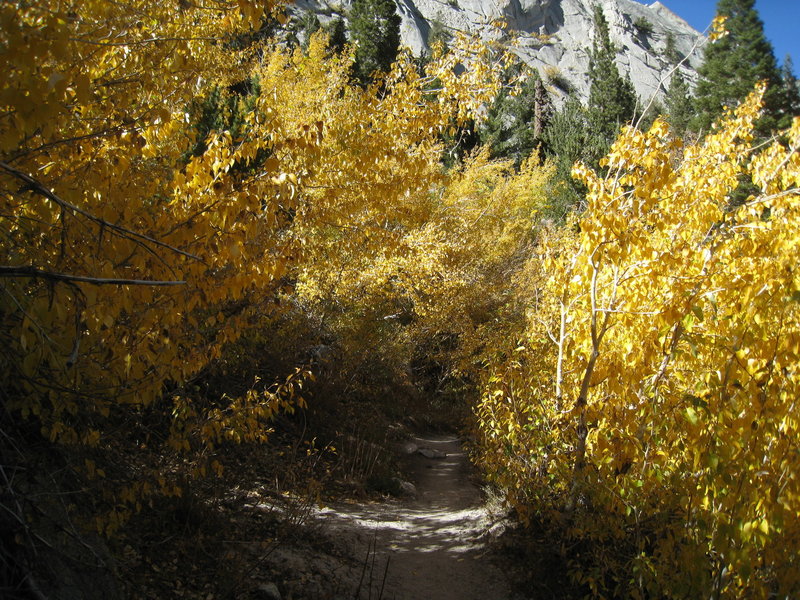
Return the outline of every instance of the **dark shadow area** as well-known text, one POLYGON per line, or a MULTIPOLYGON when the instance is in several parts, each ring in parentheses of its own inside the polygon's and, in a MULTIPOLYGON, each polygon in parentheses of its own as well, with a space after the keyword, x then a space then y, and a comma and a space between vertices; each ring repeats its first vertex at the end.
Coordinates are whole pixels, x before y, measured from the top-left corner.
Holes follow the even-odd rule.
POLYGON ((480 491, 471 480, 471 467, 458 439, 451 436, 424 436, 412 440, 420 449, 404 459, 406 472, 417 489, 417 497, 409 500, 394 500, 369 504, 337 504, 321 510, 320 515, 330 530, 359 535, 373 550, 371 561, 379 571, 385 568, 386 599, 431 598, 461 600, 488 598, 499 600, 510 598, 505 580, 498 571, 485 557, 484 533, 489 523, 489 517, 481 502, 480 491), (427 449, 436 457, 428 458, 420 453, 427 449))

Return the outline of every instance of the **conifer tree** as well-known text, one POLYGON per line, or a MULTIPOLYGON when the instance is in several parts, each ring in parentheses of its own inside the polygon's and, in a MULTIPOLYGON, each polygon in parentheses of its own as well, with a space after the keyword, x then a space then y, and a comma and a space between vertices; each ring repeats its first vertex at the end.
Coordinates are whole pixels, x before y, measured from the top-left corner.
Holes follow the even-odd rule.
POLYGON ((513 158, 518 164, 531 153, 543 140, 544 131, 552 115, 552 103, 542 80, 537 71, 533 71, 524 81, 519 94, 512 96, 504 90, 490 109, 486 123, 480 133, 481 141, 492 145, 492 155, 496 157, 513 158))
POLYGON ((795 75, 791 56, 787 54, 784 59, 781 71, 781 77, 785 95, 786 93, 787 102, 791 115, 800 115, 800 83, 795 75))
POLYGON ((690 94, 689 88, 680 70, 676 68, 672 74, 665 101, 668 118, 673 130, 679 135, 683 135, 689 127, 693 114, 692 100, 690 94))
POLYGON ((692 124, 695 129, 708 131, 712 123, 722 115, 724 106, 733 107, 739 104, 752 90, 758 81, 767 80, 768 89, 764 99, 764 114, 756 126, 758 136, 765 136, 778 127, 788 127, 791 111, 771 44, 765 37, 763 25, 755 7, 755 0, 718 0, 717 15, 727 17, 725 24, 727 35, 708 43, 705 50, 705 61, 699 71, 701 78, 695 90, 695 118, 692 124))
POLYGON ((339 17, 329 24, 327 30, 330 36, 328 46, 332 52, 337 54, 343 51, 347 43, 347 31, 345 22, 343 18, 339 17))
POLYGON ((372 80, 374 73, 384 73, 389 72, 392 62, 396 59, 400 42, 400 17, 397 13, 395 0, 354 0, 350 20, 351 41, 356 45, 354 72, 356 79, 364 85, 372 80))
POLYGON ((674 36, 668 32, 665 56, 672 65, 673 69, 665 101, 667 113, 671 127, 678 135, 682 135, 686 132, 693 115, 693 107, 689 87, 678 67, 682 57, 675 47, 674 36))
POLYGON ((553 114, 543 134, 543 139, 547 154, 555 161, 556 168, 555 183, 551 191, 549 205, 545 210, 545 216, 555 218, 560 221, 574 208, 581 208, 580 204, 586 192, 586 187, 571 176, 571 170, 576 161, 586 159, 590 135, 587 123, 587 111, 575 97, 569 97, 560 110, 553 114))
POLYGON ((298 28, 302 33, 303 39, 302 46, 306 50, 312 35, 321 29, 321 24, 316 14, 309 9, 301 18, 298 24, 298 28))
POLYGON ((667 32, 666 45, 664 55, 668 62, 674 65, 680 63, 685 57, 677 48, 675 42, 675 38, 672 32, 667 32))
POLYGON ((600 6, 595 4, 593 17, 595 30, 595 38, 590 56, 589 75, 591 83, 588 110, 588 122, 591 132, 591 145, 590 153, 594 159, 602 156, 618 134, 620 127, 633 118, 636 102, 636 95, 631 80, 627 75, 621 76, 614 61, 616 49, 610 38, 608 23, 600 6))

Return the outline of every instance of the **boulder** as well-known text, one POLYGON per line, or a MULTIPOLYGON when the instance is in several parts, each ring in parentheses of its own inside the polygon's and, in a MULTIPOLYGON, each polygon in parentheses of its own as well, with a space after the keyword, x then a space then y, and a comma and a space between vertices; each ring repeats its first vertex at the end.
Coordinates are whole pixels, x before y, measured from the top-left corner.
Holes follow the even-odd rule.
POLYGON ((395 477, 393 480, 400 492, 400 495, 412 498, 417 498, 417 490, 415 486, 411 482, 405 481, 395 477))
POLYGON ((433 449, 429 448, 419 448, 417 452, 421 455, 427 458, 432 459, 437 459, 446 458, 447 454, 438 450, 433 449))
POLYGON ((403 455, 411 455, 418 451, 418 445, 414 443, 409 441, 402 444, 400 450, 403 455))
POLYGON ((282 600, 282 597, 278 588, 276 584, 269 582, 271 583, 264 583, 259 585, 257 589, 257 597, 261 600, 282 600))

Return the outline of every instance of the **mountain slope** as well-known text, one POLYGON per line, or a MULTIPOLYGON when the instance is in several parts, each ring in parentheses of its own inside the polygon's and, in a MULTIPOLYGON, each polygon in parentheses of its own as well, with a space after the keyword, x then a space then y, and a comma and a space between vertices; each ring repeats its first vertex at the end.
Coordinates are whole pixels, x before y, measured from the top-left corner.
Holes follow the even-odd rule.
MULTIPOLYGON (((592 13, 593 0, 397 0, 402 22, 401 29, 402 43, 418 55, 428 51, 427 41, 433 21, 438 21, 451 30, 475 33, 486 39, 516 36, 515 51, 527 64, 538 69, 549 80, 556 95, 562 97, 567 90, 573 90, 584 100, 589 96, 588 64, 593 32, 592 13), (508 24, 504 35, 492 24, 500 18, 508 24)), ((664 55, 669 33, 673 35, 676 50, 683 55, 689 54, 694 45, 702 42, 702 35, 659 2, 647 6, 631 0, 598 0, 609 23, 611 37, 619 49, 617 60, 620 71, 629 73, 638 95, 645 100, 656 94, 661 98, 668 84, 667 74, 672 66, 664 55)), ((336 3, 331 0, 298 0, 292 10, 299 13, 309 9, 316 12, 323 23, 338 15, 347 16, 350 2, 336 3)), ((685 78, 692 87, 697 78, 696 69, 701 62, 701 53, 695 52, 681 68, 685 78)))

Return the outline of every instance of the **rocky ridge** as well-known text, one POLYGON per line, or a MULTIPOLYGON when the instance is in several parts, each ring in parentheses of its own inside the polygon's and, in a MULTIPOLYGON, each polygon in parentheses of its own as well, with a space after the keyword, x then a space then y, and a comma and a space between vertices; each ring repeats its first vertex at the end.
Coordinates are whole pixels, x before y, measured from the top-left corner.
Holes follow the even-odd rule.
MULTIPOLYGON (((557 100, 572 91, 585 101, 589 91, 588 67, 593 35, 592 9, 595 3, 601 5, 609 25, 611 38, 618 48, 617 63, 621 73, 628 73, 640 98, 647 102, 654 94, 661 99, 669 83, 668 74, 672 66, 665 56, 668 33, 673 35, 676 50, 683 55, 689 55, 695 45, 703 45, 703 35, 658 1, 648 5, 630 0, 397 0, 398 12, 402 18, 401 30, 402 44, 410 48, 415 55, 429 52, 428 40, 432 25, 436 20, 450 30, 476 34, 485 39, 516 38, 513 51, 531 67, 537 68, 548 83, 557 100), (507 25, 505 34, 492 23, 504 20, 507 25)), ((317 13, 323 25, 339 16, 347 17, 352 0, 297 0, 291 10, 297 14, 310 10, 317 13)), ((702 52, 695 52, 681 67, 684 77, 692 87, 697 78, 696 70, 702 61, 702 52)))

